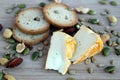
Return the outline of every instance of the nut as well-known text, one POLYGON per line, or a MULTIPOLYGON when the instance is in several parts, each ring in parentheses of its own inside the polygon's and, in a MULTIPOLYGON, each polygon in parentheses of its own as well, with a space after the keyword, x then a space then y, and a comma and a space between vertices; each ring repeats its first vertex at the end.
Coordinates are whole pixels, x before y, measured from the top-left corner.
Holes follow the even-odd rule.
POLYGON ((75 28, 74 27, 72 28, 68 28, 64 30, 64 32, 70 34, 75 32, 75 28))
POLYGON ((88 68, 88 73, 90 73, 90 74, 94 72, 93 68, 91 67, 88 68))
POLYGON ((0 80, 2 80, 3 76, 3 72, 0 72, 0 80))
POLYGON ((95 63, 95 59, 96 60, 94 56, 91 57, 91 62, 94 63, 95 63))
POLYGON ((102 33, 101 38, 103 42, 104 43, 105 43, 110 39, 110 35, 108 34, 103 34, 102 33))
POLYGON ((3 66, 8 62, 8 59, 6 58, 0 58, 0 65, 4 65, 3 66))
POLYGON ((105 72, 111 73, 116 70, 114 69, 117 67, 113 66, 109 66, 105 68, 104 67, 105 72))
POLYGON ((68 74, 73 75, 74 75, 76 74, 76 70, 69 69, 68 72, 68 74))
POLYGON ((86 64, 90 64, 91 63, 91 59, 89 58, 88 58, 83 62, 86 64))
POLYGON ((39 56, 39 52, 35 51, 37 52, 33 52, 32 57, 33 62, 34 61, 38 60, 39 56))
POLYGON ((11 44, 9 44, 5 46, 4 49, 7 50, 11 47, 11 44))
POLYGON ((22 63, 23 61, 23 59, 21 58, 15 58, 11 60, 6 64, 6 68, 12 68, 16 67, 22 63))
POLYGON ((74 9, 79 13, 86 14, 91 10, 89 8, 79 7, 74 9))
POLYGON ((61 3, 63 1, 61 0, 53 0, 57 3, 61 3))
POLYGON ((111 23, 117 23, 118 20, 117 19, 115 16, 109 16, 108 18, 111 23))
POLYGON ((5 74, 4 77, 6 80, 16 80, 14 76, 9 74, 5 74))
POLYGON ((12 35, 13 34, 11 30, 7 28, 7 29, 4 30, 3 35, 4 38, 10 38, 12 35))
POLYGON ((106 67, 105 66, 105 64, 100 63, 96 65, 98 68, 106 67))
POLYGON ((16 47, 16 50, 18 53, 22 53, 23 52, 25 48, 25 44, 23 43, 18 43, 16 47))
POLYGON ((106 56, 110 55, 110 53, 111 51, 109 47, 105 47, 102 51, 104 56, 106 56))

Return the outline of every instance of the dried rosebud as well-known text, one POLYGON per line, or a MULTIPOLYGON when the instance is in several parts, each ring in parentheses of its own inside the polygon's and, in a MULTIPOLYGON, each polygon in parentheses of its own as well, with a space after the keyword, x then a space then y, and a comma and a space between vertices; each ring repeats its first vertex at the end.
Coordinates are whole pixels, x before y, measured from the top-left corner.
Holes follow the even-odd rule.
POLYGON ((16 67, 22 63, 23 61, 23 59, 21 58, 15 58, 11 60, 6 64, 6 68, 12 68, 16 67))

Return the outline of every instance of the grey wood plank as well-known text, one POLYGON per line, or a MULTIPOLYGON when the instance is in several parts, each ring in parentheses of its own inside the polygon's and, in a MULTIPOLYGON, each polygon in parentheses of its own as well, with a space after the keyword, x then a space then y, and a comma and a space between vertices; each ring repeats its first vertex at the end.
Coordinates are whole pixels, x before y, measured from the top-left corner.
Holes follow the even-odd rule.
MULTIPOLYGON (((37 61, 35 62, 31 60, 31 55, 25 56, 21 56, 24 58, 24 62, 19 66, 13 69, 7 69, 7 71, 15 76, 17 80, 53 80, 66 80, 66 78, 71 76, 72 77, 76 78, 78 80, 114 80, 120 80, 120 60, 119 56, 116 56, 114 52, 109 56, 107 57, 103 57, 101 54, 101 53, 95 56, 96 60, 96 62, 94 63, 88 64, 90 65, 84 65, 86 64, 82 63, 75 65, 73 65, 69 68, 77 70, 77 74, 75 75, 67 75, 69 74, 64 75, 64 76, 60 74, 55 71, 50 70, 46 70, 44 69, 45 57, 47 56, 45 56, 37 61), (112 58, 114 61, 114 65, 116 66, 117 70, 115 73, 116 74, 109 74, 104 72, 103 68, 98 68, 97 69, 96 64, 101 63, 103 63, 107 65, 110 65, 109 62, 112 58), (93 67, 94 68, 94 72, 93 74, 89 74, 86 69, 89 67, 93 67)), ((119 22, 120 20, 120 12, 119 7, 120 9, 120 3, 117 7, 108 5, 110 4, 104 5, 97 4, 99 0, 63 0, 63 2, 71 7, 77 7, 79 6, 88 7, 96 11, 97 11, 97 15, 93 16, 85 15, 79 15, 80 18, 84 18, 95 17, 103 21, 105 24, 104 26, 100 26, 88 24, 99 30, 103 30, 103 28, 108 26, 108 23, 106 18, 102 16, 100 16, 100 12, 104 11, 104 9, 110 9, 111 13, 112 11, 111 15, 113 15, 117 16, 119 22)), ((0 0, 0 22, 4 27, 4 29, 8 27, 13 27, 11 26, 15 23, 14 21, 15 15, 14 13, 10 14, 6 14, 5 11, 5 9, 9 8, 12 4, 26 3, 28 8, 29 7, 38 6, 38 5, 41 1, 42 2, 50 3, 46 0, 0 0)), ((3 29, 0 33, 0 54, 1 52, 0 56, 1 58, 3 54, 7 52, 8 51, 5 51, 3 47, 7 45, 8 43, 5 42, 3 37, 2 36, 3 29)), ((114 29, 118 31, 120 30, 120 23, 118 23, 118 25, 114 27, 110 28, 113 29, 114 29)), ((120 0, 116 0, 119 4, 120 2, 120 0)), ((0 66, 0 70, 4 68, 0 66)), ((39 45, 35 46, 36 47, 39 45)), ((32 54, 33 50, 31 53, 32 54)))

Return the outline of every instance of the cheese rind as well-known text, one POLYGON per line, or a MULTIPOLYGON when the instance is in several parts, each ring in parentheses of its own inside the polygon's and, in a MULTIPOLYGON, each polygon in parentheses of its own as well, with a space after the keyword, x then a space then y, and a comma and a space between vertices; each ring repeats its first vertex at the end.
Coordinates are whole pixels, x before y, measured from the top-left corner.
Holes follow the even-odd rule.
POLYGON ((56 70, 62 74, 64 75, 67 71, 70 65, 71 65, 71 61, 69 60, 72 56, 75 50, 76 42, 74 39, 74 38, 67 34, 59 31, 55 32, 54 32, 52 37, 51 38, 51 42, 50 47, 48 53, 47 59, 45 67, 45 69, 51 69, 56 70))
POLYGON ((74 35, 75 41, 76 39, 77 44, 75 52, 72 58, 71 57, 71 61, 74 63, 72 64, 76 64, 79 63, 83 61, 87 58, 93 56, 101 51, 103 47, 103 43, 99 35, 94 32, 85 26, 81 26, 80 30, 74 35))

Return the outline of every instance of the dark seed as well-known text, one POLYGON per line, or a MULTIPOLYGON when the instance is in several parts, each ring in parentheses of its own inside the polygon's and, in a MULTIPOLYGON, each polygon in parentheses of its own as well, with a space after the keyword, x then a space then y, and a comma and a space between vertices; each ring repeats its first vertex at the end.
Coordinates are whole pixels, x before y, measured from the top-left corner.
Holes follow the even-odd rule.
POLYGON ((104 70, 106 71, 104 72, 113 73, 111 72, 115 71, 115 66, 109 66, 105 68, 104 70))

